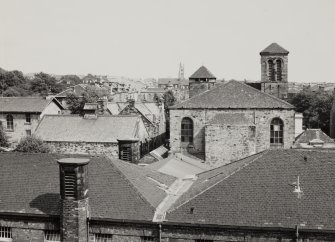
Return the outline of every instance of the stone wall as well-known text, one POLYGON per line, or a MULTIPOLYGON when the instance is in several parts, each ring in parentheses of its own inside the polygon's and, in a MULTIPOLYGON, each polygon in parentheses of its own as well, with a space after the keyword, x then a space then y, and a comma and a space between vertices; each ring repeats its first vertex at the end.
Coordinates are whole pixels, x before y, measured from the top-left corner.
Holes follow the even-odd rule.
POLYGON ((251 155, 256 153, 256 142, 255 138, 256 134, 256 130, 255 126, 243 126, 211 125, 207 125, 205 131, 205 150, 206 158, 205 156, 206 163, 213 167, 219 166, 251 155))
POLYGON ((18 143, 19 142, 21 138, 25 137, 27 134, 27 130, 30 130, 32 135, 34 133, 37 126, 38 126, 40 115, 38 114, 32 114, 30 115, 31 119, 31 123, 27 123, 26 121, 26 117, 25 113, 18 114, 16 113, 10 113, 13 117, 13 121, 14 129, 12 130, 8 130, 7 127, 7 123, 6 119, 7 115, 6 113, 1 113, 0 116, 0 122, 6 133, 9 138, 9 141, 14 143, 18 143))
MULTIPOLYGON (((190 110, 170 110, 170 143, 171 151, 175 153, 178 152, 185 152, 187 148, 184 143, 181 142, 181 122, 184 117, 188 117, 193 120, 194 132, 193 149, 194 153, 204 153, 206 150, 206 145, 211 145, 206 143, 205 136, 205 129, 216 114, 227 113, 239 113, 243 112, 250 121, 255 124, 255 133, 256 153, 272 148, 270 145, 270 123, 272 119, 278 117, 282 119, 284 124, 284 144, 282 148, 288 149, 293 145, 295 132, 294 110, 281 110, 277 109, 271 110, 272 109, 256 110, 226 110, 212 109, 202 110, 198 109, 190 110)), ((214 147, 214 148, 220 149, 220 147, 214 147)))
POLYGON ((51 152, 65 154, 107 154, 112 156, 116 158, 118 158, 118 143, 110 143, 80 142, 53 142, 47 141, 48 146, 51 148, 51 152))

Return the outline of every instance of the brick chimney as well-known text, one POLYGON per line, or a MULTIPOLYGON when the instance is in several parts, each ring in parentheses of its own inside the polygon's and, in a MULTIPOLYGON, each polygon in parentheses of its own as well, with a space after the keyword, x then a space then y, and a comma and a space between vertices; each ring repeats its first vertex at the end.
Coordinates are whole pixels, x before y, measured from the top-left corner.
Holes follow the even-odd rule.
POLYGON ((58 160, 60 171, 60 183, 61 205, 60 217, 61 237, 61 242, 88 242, 88 232, 87 219, 89 215, 88 190, 88 167, 89 159, 75 158, 67 158, 58 160))

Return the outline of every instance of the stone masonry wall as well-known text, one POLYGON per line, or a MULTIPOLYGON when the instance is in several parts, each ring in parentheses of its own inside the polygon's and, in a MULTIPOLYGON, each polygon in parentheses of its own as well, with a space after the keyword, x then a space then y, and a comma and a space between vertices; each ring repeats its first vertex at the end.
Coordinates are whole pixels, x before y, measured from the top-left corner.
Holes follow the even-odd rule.
POLYGON ((30 241, 39 242, 44 242, 45 231, 48 230, 54 230, 58 232, 59 232, 59 221, 53 221, 55 222, 47 221, 34 221, 30 220, 6 219, 0 218, 0 226, 9 227, 11 228, 12 236, 12 242, 32 242, 30 241))
POLYGON ((205 131, 205 143, 206 141, 205 152, 206 156, 205 160, 210 166, 214 167, 229 163, 236 160, 249 156, 256 153, 256 142, 255 138, 256 134, 256 130, 255 126, 238 126, 216 125, 207 125, 205 131))
POLYGON ((46 142, 49 146, 51 148, 52 152, 64 154, 107 154, 112 156, 116 158, 118 158, 118 143, 99 143, 77 142, 46 142))
MULTIPOLYGON (((269 109, 259 110, 216 110, 202 110, 170 110, 170 143, 171 151, 175 153, 187 151, 185 145, 181 141, 181 122, 184 117, 188 117, 193 120, 194 134, 193 148, 195 153, 204 153, 206 145, 205 136, 205 128, 210 122, 216 114, 225 113, 239 113, 243 112, 248 119, 254 123, 256 128, 255 132, 256 152, 257 153, 270 148, 270 123, 272 119, 278 117, 282 119, 284 124, 284 144, 282 148, 288 149, 293 145, 295 129, 294 114, 294 110, 273 110, 269 109)), ((220 149, 220 146, 215 148, 220 149)))
POLYGON ((39 122, 39 119, 40 115, 38 114, 31 114, 31 123, 27 123, 26 121, 26 117, 24 113, 20 114, 11 114, 13 117, 13 121, 14 129, 12 130, 8 130, 7 127, 7 122, 6 120, 7 114, 1 113, 0 116, 0 122, 6 133, 9 138, 9 142, 17 143, 21 140, 20 139, 26 136, 26 130, 31 130, 31 134, 33 134, 39 122))

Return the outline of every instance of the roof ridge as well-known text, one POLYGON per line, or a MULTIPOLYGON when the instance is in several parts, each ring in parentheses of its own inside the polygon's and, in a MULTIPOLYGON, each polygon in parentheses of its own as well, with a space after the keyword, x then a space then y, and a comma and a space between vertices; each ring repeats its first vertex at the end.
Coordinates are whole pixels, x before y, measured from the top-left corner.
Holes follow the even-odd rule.
MULTIPOLYGON (((265 154, 268 153, 269 150, 265 150, 265 151, 258 153, 260 155, 256 157, 251 161, 246 164, 242 165, 244 166, 239 167, 234 171, 230 174, 226 176, 222 179, 206 188, 200 191, 187 200, 181 203, 181 204, 169 211, 167 212, 170 213, 176 210, 182 206, 186 204, 197 197, 213 187, 217 185, 233 175, 244 168, 252 163, 257 160, 265 154)), ((199 176, 200 172, 197 176, 199 176)), ((209 172, 208 171, 204 171, 207 172, 209 172)), ((216 169, 218 168, 214 168, 216 169)))
MULTIPOLYGON (((106 155, 103 155, 109 160, 110 160, 113 166, 114 167, 115 167, 117 171, 125 180, 134 190, 139 196, 140 198, 149 204, 152 209, 153 207, 153 211, 157 210, 155 208, 148 200, 135 186, 128 178, 119 168, 118 166, 114 164, 115 161, 106 155)), ((126 161, 121 161, 123 162, 125 162, 126 161)), ((122 160, 118 160, 120 161, 122 160)))
POLYGON ((214 88, 207 90, 203 92, 188 99, 183 101, 184 102, 178 103, 168 108, 170 109, 175 107, 176 106, 182 105, 182 104, 187 102, 191 100, 201 96, 212 91, 213 91, 219 87, 226 85, 232 81, 232 80, 224 83, 221 83, 214 88))
POLYGON ((288 105, 293 107, 291 108, 295 108, 295 106, 279 98, 267 93, 261 91, 248 85, 241 82, 235 81, 236 80, 232 80, 228 82, 230 82, 233 81, 246 86, 251 90, 255 91, 259 93, 264 94, 277 101, 282 102, 282 103, 288 105))

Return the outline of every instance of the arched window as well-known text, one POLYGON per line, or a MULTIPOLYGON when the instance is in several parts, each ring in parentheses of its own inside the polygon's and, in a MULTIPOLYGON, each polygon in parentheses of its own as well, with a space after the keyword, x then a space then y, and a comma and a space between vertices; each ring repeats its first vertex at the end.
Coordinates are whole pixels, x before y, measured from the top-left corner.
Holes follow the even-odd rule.
POLYGON ((193 121, 189 118, 183 118, 182 122, 181 123, 181 142, 193 143, 193 121))
POLYGON ((275 118, 271 121, 270 128, 270 144, 277 145, 283 144, 283 130, 284 132, 283 121, 279 118, 275 118))
POLYGON ((268 70, 269 80, 272 82, 276 81, 275 80, 275 75, 274 64, 273 60, 269 60, 268 63, 268 70))
POLYGON ((277 81, 281 81, 282 79, 282 64, 281 60, 277 59, 279 60, 276 60, 276 79, 277 81))
POLYGON ((7 129, 9 130, 13 130, 14 129, 13 120, 13 116, 9 114, 9 116, 8 114, 6 118, 7 124, 7 129))

